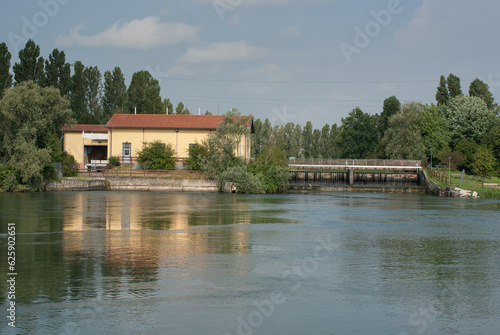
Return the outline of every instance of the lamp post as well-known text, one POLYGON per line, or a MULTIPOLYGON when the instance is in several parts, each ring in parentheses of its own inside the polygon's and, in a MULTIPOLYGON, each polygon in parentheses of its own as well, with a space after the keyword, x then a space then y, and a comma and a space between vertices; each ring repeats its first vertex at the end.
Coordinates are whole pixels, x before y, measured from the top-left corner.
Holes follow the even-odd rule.
POLYGON ((451 155, 449 158, 449 177, 450 187, 451 185, 451 155))

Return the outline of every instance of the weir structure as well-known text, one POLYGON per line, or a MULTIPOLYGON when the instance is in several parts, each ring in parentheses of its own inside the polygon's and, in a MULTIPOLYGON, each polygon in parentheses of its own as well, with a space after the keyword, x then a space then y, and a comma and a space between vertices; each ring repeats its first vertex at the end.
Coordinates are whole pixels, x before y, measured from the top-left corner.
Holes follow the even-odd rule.
POLYGON ((349 189, 353 188, 366 189, 383 189, 412 190, 424 189, 421 185, 422 177, 421 173, 422 169, 422 162, 409 160, 375 160, 305 159, 290 159, 289 164, 291 176, 290 186, 295 189, 320 188, 349 189))

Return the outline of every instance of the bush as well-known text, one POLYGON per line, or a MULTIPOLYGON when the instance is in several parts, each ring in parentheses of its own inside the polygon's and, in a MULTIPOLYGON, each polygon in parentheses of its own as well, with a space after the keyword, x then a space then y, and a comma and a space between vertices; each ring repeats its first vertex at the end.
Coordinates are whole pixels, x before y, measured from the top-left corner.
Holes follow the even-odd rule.
POLYGON ((208 156, 208 146, 205 140, 201 143, 196 143, 189 148, 189 158, 184 161, 184 163, 188 166, 190 170, 201 170, 201 159, 208 156))
POLYGON ((260 179, 263 190, 267 193, 278 193, 283 191, 287 189, 289 185, 290 176, 289 169, 275 164, 261 165, 257 163, 251 163, 247 169, 254 174, 260 179))
POLYGON ((19 172, 14 169, 11 165, 0 165, 0 189, 5 192, 12 191, 19 185, 19 172))
POLYGON ((237 193, 256 194, 260 194, 265 193, 259 178, 247 170, 245 166, 236 166, 228 169, 223 172, 221 178, 221 185, 223 185, 227 182, 237 183, 237 193))
POLYGON ((73 155, 70 154, 65 151, 61 154, 62 172, 64 177, 74 177, 78 176, 78 169, 79 167, 73 155))
POLYGON ((171 170, 175 168, 176 157, 175 156, 175 151, 170 143, 166 144, 163 142, 158 140, 150 143, 146 143, 144 148, 139 152, 138 157, 138 161, 142 166, 146 166, 150 170, 171 170))
POLYGON ((112 156, 108 158, 108 161, 111 166, 116 167, 120 166, 120 162, 119 157, 115 156, 112 156))

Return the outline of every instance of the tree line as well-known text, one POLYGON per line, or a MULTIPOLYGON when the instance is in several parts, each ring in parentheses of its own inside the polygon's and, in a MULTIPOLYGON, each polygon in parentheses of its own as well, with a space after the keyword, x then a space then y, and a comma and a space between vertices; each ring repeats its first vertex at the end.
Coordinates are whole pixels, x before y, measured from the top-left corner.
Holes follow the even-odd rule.
POLYGON ((284 125, 273 127, 268 119, 254 121, 255 132, 252 142, 252 154, 257 157, 269 144, 275 145, 286 153, 287 157, 315 158, 388 159, 402 159, 421 160, 446 165, 450 163, 454 169, 462 169, 476 173, 496 174, 500 165, 500 128, 499 107, 496 103, 487 83, 477 78, 471 82, 468 95, 463 94, 459 77, 451 74, 447 77, 441 76, 436 93, 436 104, 423 104, 419 102, 407 102, 402 104, 394 95, 384 101, 380 115, 370 115, 357 107, 341 120, 341 124, 324 125, 321 129, 314 129, 310 121, 304 126, 290 122, 284 125))
POLYGON ((0 44, 0 99, 3 95, 5 90, 20 83, 31 81, 42 87, 53 87, 59 89, 61 95, 66 96, 69 100, 74 119, 80 124, 105 124, 114 113, 165 114, 191 114, 182 102, 178 103, 175 109, 170 99, 161 99, 159 82, 147 71, 138 71, 133 74, 131 84, 127 87, 123 73, 119 67, 115 67, 112 71, 105 71, 103 76, 97 66, 85 66, 80 60, 72 64, 67 62, 65 53, 55 48, 46 60, 40 54, 40 48, 33 40, 29 40, 19 54, 19 62, 12 66, 13 75, 11 71, 11 55, 5 42, 0 44))

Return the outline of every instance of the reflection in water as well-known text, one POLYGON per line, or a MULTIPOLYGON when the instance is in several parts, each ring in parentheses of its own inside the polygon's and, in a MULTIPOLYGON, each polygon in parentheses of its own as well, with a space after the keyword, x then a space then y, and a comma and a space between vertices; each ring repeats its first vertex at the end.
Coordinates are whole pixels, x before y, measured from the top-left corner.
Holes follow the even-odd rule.
MULTIPOLYGON (((288 299, 263 318, 262 326, 250 329, 255 333, 318 334, 390 334, 426 332, 430 334, 453 333, 492 333, 500 323, 500 231, 498 227, 499 200, 464 201, 453 199, 439 199, 418 194, 332 193, 243 196, 212 194, 205 195, 144 192, 65 192, 29 195, 0 194, 0 246, 5 251, 6 222, 17 222, 17 262, 21 333, 88 334, 172 333, 177 334, 236 334, 240 324, 274 293, 283 292, 288 299), (335 248, 331 256, 304 273, 320 239, 330 239, 335 248), (434 308, 431 319, 422 314, 421 306, 434 308), (426 330, 414 325, 426 321, 426 330)), ((0 272, 7 273, 6 262, 0 262, 0 272)), ((6 281, 0 281, 0 291, 6 292, 6 281)), ((1 323, 0 332, 13 335, 1 323)))

